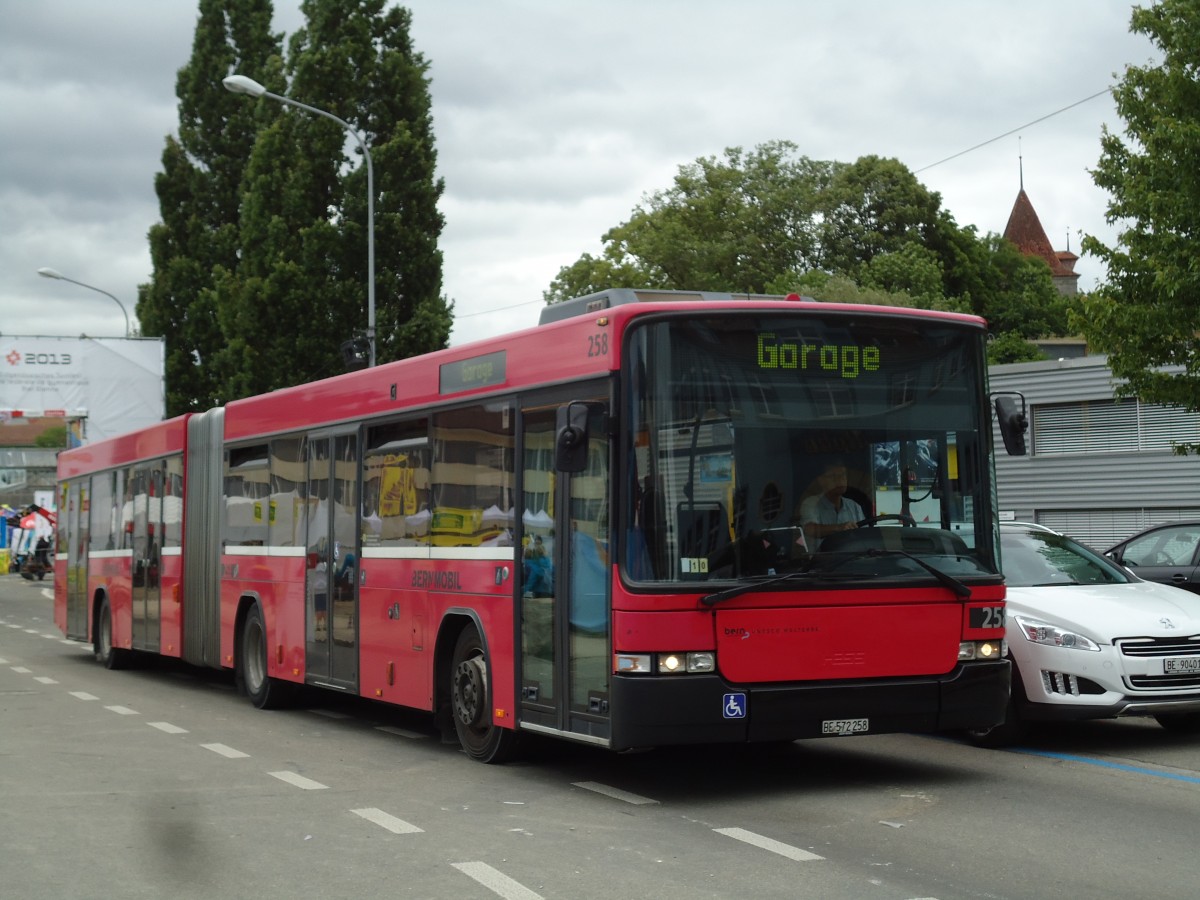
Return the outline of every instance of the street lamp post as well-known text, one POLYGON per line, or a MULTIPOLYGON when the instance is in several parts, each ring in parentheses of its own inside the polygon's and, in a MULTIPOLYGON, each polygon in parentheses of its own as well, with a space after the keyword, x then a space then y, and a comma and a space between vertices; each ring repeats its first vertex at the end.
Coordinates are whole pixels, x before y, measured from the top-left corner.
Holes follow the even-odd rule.
POLYGON ((130 327, 128 314, 124 306, 118 298, 110 293, 94 286, 72 279, 49 267, 38 268, 37 273, 41 276, 53 279, 66 281, 92 290, 106 295, 112 299, 120 307, 125 318, 125 337, 130 338, 130 327))
POLYGON ((246 94, 253 97, 266 97, 287 105, 296 107, 329 119, 337 123, 353 136, 364 154, 367 171, 368 289, 368 319, 367 336, 369 347, 369 367, 376 366, 375 313, 374 213, 373 165, 370 153, 363 137, 346 121, 328 112, 284 96, 267 91, 265 87, 247 76, 236 74, 223 78, 223 85, 231 92, 246 94))

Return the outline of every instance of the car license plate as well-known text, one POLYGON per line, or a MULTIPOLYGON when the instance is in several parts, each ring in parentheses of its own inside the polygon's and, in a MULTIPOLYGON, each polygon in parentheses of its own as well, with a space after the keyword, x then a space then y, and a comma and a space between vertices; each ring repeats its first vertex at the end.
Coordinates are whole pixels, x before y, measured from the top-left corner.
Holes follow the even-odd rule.
POLYGON ((822 735, 844 735, 867 732, 869 728, 869 720, 864 718, 858 719, 846 719, 826 720, 822 721, 822 735))
POLYGON ((1164 669, 1164 674, 1170 675, 1175 674, 1200 674, 1200 656, 1195 657, 1181 657, 1165 659, 1163 663, 1164 669))

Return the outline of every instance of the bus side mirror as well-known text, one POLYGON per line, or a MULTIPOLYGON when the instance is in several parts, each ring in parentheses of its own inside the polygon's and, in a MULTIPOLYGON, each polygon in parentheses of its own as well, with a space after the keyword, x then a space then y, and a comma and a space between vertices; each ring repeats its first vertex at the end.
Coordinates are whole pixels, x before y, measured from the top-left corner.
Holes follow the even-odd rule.
POLYGON ((556 414, 555 466, 558 471, 572 473, 582 472, 586 468, 589 438, 588 431, 588 419, 589 411, 586 403, 576 401, 558 408, 556 414))
POLYGON ((1006 451, 1009 455, 1020 456, 1026 455, 1027 451, 1025 436, 1028 426, 1024 396, 1018 393, 995 395, 994 405, 997 418, 1006 451))

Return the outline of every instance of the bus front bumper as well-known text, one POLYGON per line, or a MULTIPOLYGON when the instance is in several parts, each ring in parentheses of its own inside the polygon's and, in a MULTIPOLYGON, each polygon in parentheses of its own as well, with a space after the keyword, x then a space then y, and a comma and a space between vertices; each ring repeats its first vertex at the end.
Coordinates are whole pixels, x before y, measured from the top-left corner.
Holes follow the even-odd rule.
POLYGON ((858 733, 932 732, 991 727, 1003 721, 1009 696, 1011 666, 1003 660, 963 663, 946 675, 882 680, 869 682, 837 681, 746 686, 732 685, 717 675, 643 676, 613 675, 611 684, 612 750, 624 750, 683 744, 772 742, 858 733))

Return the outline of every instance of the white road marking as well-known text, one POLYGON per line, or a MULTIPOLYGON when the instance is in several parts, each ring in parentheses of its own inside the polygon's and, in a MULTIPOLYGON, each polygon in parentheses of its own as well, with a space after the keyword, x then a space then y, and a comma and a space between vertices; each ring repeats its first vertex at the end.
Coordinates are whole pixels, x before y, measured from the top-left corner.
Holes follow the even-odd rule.
POLYGON ((204 748, 230 759, 239 758, 248 758, 249 754, 220 743, 210 743, 200 745, 204 748))
POLYGON ((476 862, 456 863, 451 865, 505 900, 542 900, 541 896, 483 862, 476 862))
POLYGON ((138 715, 137 711, 124 706, 117 705, 115 706, 108 706, 104 708, 120 715, 138 715))
POLYGON ((100 699, 96 696, 85 691, 74 691, 69 693, 78 699, 86 701, 94 701, 100 699))
POLYGON ((1 658, 0 659, 0 665, 8 665, 9 663, 7 659, 1 658))
POLYGON ((424 830, 418 827, 382 811, 377 808, 350 809, 351 812, 396 834, 423 833, 424 830))
POLYGON ((745 830, 740 828, 726 828, 722 829, 713 829, 718 833, 780 855, 795 861, 806 861, 823 860, 821 856, 745 830))
POLYGON ((45 676, 34 677, 36 681, 42 684, 49 685, 58 684, 59 682, 51 677, 45 676))
POLYGON ((636 805, 658 804, 658 801, 595 782, 576 782, 573 786, 592 791, 625 802, 636 805))
POLYGON ((272 776, 302 789, 308 790, 327 789, 328 786, 307 778, 296 773, 288 771, 278 771, 267 773, 272 776))
POLYGON ((36 629, 24 629, 25 633, 32 634, 39 634, 40 632, 36 629))
POLYGON ((180 727, 167 722, 149 722, 148 725, 169 734, 181 734, 188 733, 186 729, 180 727))
POLYGON ((424 739, 428 737, 427 735, 393 726, 376 726, 376 730, 387 733, 411 739, 424 739))
POLYGON ((22 666, 13 666, 11 668, 13 672, 20 674, 30 674, 32 670, 26 667, 22 666))
POLYGON ((58 639, 56 635, 43 633, 42 632, 41 636, 46 639, 52 639, 56 640, 58 639))

